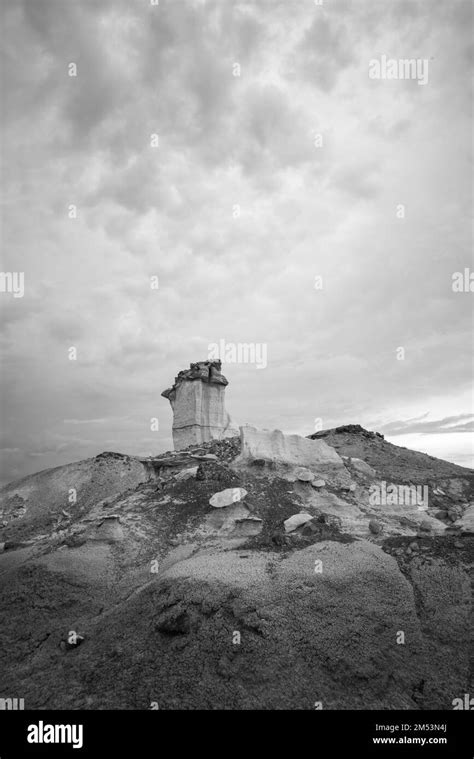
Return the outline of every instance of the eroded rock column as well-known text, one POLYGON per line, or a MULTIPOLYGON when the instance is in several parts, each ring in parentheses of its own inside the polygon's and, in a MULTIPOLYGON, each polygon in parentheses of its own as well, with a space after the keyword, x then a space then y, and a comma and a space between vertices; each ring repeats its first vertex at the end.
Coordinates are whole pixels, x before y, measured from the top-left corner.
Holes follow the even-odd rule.
POLYGON ((199 444, 214 439, 238 435, 238 431, 231 426, 230 418, 225 409, 225 388, 228 382, 221 372, 221 361, 204 361, 190 364, 190 368, 179 372, 172 387, 162 392, 161 395, 169 400, 173 411, 173 440, 175 450, 181 450, 191 445, 199 444))

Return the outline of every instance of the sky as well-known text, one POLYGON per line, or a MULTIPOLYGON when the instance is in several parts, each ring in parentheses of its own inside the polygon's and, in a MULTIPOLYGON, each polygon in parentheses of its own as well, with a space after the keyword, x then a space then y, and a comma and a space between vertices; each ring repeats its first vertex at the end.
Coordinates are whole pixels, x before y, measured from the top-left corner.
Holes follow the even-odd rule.
POLYGON ((227 408, 236 423, 307 435, 319 429, 353 422, 385 434, 389 441, 473 467, 472 272, 472 92, 472 6, 470 0, 235 0, 2 0, 2 141, 1 272, 23 274, 23 291, 5 285, 1 293, 0 386, 2 482, 110 450, 142 456, 172 449, 171 408, 160 394, 190 362, 208 359, 210 343, 251 344, 265 351, 266 362, 224 363, 227 408), (425 75, 404 76, 399 60, 417 60, 425 75), (375 59, 380 78, 369 76, 375 59), (453 287, 458 271, 465 284, 453 287))

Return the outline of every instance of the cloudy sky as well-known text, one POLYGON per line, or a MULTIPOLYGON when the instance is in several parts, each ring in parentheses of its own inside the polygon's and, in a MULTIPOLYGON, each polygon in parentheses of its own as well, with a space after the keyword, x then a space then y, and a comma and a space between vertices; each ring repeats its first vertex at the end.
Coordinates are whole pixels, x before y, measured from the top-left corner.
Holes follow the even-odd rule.
POLYGON ((472 292, 453 292, 452 275, 471 266, 471 127, 472 6, 470 0, 323 0, 159 0, 158 6, 147 0, 2 0, 2 159, 2 272, 24 272, 24 297, 1 291, 1 389, 3 482, 107 450, 146 455, 172 448, 170 407, 160 393, 189 362, 206 359, 211 342, 265 344, 268 365, 226 364, 227 408, 237 422, 309 435, 320 418, 324 428, 351 422, 383 432, 392 441, 472 467, 472 292), (428 80, 369 78, 371 59, 426 60, 428 80), (153 417, 159 419, 159 431, 149 429, 153 417))

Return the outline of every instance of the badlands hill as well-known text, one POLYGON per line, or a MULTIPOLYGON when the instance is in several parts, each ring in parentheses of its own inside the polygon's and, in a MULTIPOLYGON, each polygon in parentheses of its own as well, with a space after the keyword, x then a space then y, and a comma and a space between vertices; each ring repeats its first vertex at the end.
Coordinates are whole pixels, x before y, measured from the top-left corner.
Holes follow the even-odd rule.
POLYGON ((207 442, 145 460, 112 453, 27 477, 0 490, 0 592, 3 615, 0 624, 0 698, 25 697, 25 708, 130 709, 451 709, 453 700, 473 691, 470 655, 472 636, 473 506, 474 472, 392 444, 357 426, 349 426, 303 438, 242 427, 240 436, 207 442), (392 498, 377 498, 380 492, 392 492, 392 498))
POLYGON ((391 480, 403 482, 410 478, 416 484, 423 484, 429 481, 436 482, 460 479, 460 488, 474 473, 466 468, 423 453, 395 445, 385 440, 382 434, 366 430, 359 425, 345 425, 337 428, 315 433, 309 437, 313 439, 322 439, 329 445, 335 448, 341 456, 356 457, 360 458, 376 469, 379 475, 391 480))

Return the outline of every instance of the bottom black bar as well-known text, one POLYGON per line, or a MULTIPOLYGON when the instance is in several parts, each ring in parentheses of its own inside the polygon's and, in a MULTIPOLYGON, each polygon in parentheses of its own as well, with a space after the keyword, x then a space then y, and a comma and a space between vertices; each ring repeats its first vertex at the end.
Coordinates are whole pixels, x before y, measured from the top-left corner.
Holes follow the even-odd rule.
POLYGON ((157 755, 178 751, 205 749, 207 753, 251 750, 263 746, 266 756, 273 748, 282 750, 282 742, 289 740, 296 750, 307 744, 314 756, 331 757, 346 752, 350 755, 424 757, 470 759, 474 756, 473 725, 472 713, 468 710, 416 712, 398 711, 264 711, 246 712, 214 711, 39 711, 0 711, 0 759, 17 759, 21 757, 100 757, 125 754, 133 751, 135 755, 157 755))

